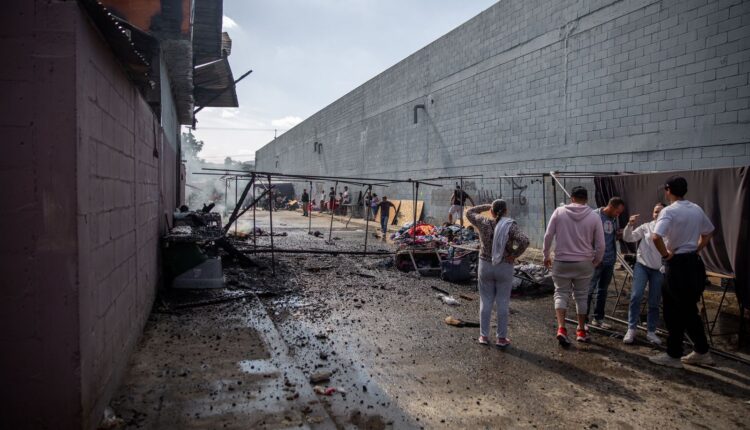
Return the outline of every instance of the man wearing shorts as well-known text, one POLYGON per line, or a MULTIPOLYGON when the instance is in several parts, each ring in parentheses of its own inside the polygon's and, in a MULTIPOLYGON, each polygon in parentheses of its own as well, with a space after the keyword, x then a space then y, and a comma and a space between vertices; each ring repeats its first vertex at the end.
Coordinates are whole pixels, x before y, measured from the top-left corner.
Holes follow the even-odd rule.
POLYGON ((596 266, 601 262, 604 255, 604 232, 600 217, 587 205, 588 193, 584 187, 574 187, 571 193, 571 203, 556 209, 550 219, 544 238, 543 253, 545 266, 550 268, 555 287, 554 304, 558 326, 556 337, 561 346, 566 347, 571 344, 565 325, 566 313, 571 292, 575 300, 578 323, 576 334, 577 341, 584 342, 590 341, 586 325, 586 319, 588 308, 588 289, 596 266), (555 243, 554 264, 550 255, 553 239, 555 243))
POLYGON ((462 221, 463 217, 463 206, 465 206, 465 201, 468 199, 473 207, 475 204, 472 198, 464 191, 463 191, 459 185, 457 185, 451 197, 450 207, 448 215, 448 223, 453 225, 454 221, 454 217, 462 221))

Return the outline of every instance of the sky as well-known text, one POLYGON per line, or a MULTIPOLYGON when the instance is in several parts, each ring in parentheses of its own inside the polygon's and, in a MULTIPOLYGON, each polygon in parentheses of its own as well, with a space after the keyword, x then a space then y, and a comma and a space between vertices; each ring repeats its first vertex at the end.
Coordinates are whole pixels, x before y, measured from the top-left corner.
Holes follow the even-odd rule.
POLYGON ((240 161, 252 160, 256 150, 273 140, 275 131, 279 135, 370 79, 491 6, 497 0, 224 0, 224 31, 228 32, 233 42, 229 59, 235 79, 252 68, 253 72, 237 85, 240 108, 206 108, 197 115, 196 137, 205 143, 199 156, 211 162, 222 162, 227 156, 240 161))

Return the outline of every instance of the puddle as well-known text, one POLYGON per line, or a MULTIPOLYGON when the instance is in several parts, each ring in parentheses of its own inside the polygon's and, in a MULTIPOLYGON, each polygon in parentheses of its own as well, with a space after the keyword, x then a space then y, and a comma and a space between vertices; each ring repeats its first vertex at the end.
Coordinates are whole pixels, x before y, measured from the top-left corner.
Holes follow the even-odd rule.
POLYGON ((278 372, 278 368, 272 364, 269 360, 244 360, 237 363, 243 372, 251 374, 272 374, 278 372))

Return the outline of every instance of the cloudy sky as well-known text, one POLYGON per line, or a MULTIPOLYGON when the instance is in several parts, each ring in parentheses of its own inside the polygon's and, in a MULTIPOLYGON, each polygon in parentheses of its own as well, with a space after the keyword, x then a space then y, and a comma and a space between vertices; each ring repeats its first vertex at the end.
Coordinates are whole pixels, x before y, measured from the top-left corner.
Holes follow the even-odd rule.
POLYGON ((198 114, 196 136, 205 142, 201 157, 214 162, 222 161, 227 156, 244 161, 253 159, 255 151, 273 139, 275 129, 282 133, 358 86, 492 5, 495 0, 224 0, 224 28, 234 41, 230 61, 236 79, 251 68, 254 72, 238 84, 239 109, 206 108, 198 114))

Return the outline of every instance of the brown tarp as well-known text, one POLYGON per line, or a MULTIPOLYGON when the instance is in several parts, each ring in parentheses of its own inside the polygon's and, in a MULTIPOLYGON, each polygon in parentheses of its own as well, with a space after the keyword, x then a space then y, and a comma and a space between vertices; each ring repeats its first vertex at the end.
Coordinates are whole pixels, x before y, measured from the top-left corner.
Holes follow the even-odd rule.
POLYGON ((650 221, 653 207, 656 202, 667 203, 664 194, 663 185, 668 177, 675 175, 683 176, 688 181, 688 191, 686 198, 702 207, 716 228, 714 238, 701 254, 708 271, 735 276, 737 296, 746 308, 750 308, 750 247, 748 243, 750 227, 750 167, 745 167, 673 172, 595 177, 597 204, 602 207, 611 196, 619 196, 626 201, 626 209, 620 220, 623 226, 631 214, 640 214, 639 224, 650 221))

